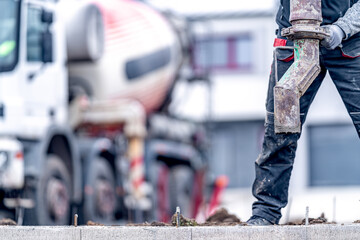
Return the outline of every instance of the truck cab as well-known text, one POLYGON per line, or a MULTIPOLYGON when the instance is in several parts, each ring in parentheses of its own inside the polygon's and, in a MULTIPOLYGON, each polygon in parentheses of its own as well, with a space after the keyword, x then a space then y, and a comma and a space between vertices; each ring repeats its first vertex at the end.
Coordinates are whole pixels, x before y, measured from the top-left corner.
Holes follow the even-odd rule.
POLYGON ((67 120, 67 80, 65 42, 63 32, 58 30, 61 26, 60 21, 55 21, 59 17, 50 9, 51 1, 25 1, 5 0, 1 2, 3 12, 0 21, 2 31, 0 42, 1 53, 0 58, 0 102, 2 111, 0 126, 0 132, 2 136, 10 135, 29 139, 42 137, 51 124, 65 124, 67 120))
POLYGON ((78 157, 72 143, 74 139, 70 130, 67 126, 67 105, 68 97, 67 82, 65 37, 59 17, 54 10, 55 1, 15 0, 2 0, 0 4, 0 137, 1 174, 0 183, 2 201, 5 210, 14 214, 13 208, 18 209, 28 208, 24 212, 30 211, 29 217, 37 220, 23 219, 23 211, 17 211, 18 222, 28 221, 40 224, 48 224, 67 223, 70 216, 70 202, 76 201, 80 196, 75 197, 74 191, 80 186, 80 181, 71 177, 78 167, 79 163, 78 157), (48 214, 39 208, 42 203, 48 206, 48 214), (63 204, 61 208, 55 206, 57 201, 63 204), (53 195, 53 197, 42 197, 41 194, 53 195))

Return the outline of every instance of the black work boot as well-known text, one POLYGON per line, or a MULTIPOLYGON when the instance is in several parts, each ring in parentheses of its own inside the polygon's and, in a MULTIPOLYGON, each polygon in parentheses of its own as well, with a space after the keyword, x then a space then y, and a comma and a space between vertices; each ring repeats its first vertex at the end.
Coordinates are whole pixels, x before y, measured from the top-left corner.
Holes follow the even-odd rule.
POLYGON ((274 224, 264 218, 257 216, 252 216, 246 223, 248 224, 246 225, 253 226, 265 226, 272 225, 274 224))

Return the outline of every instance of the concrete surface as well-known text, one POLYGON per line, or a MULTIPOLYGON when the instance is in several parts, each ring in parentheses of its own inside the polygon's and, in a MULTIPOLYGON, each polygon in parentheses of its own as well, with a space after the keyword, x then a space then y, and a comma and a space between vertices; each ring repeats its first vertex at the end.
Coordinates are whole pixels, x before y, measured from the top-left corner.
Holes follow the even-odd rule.
POLYGON ((248 227, 250 226, 236 227, 183 227, 179 228, 171 227, 135 227, 113 226, 85 226, 75 227, 71 226, 61 227, 4 226, 0 226, 0 239, 9 239, 16 240, 25 239, 30 240, 34 239, 39 240, 84 240, 97 239, 101 240, 114 239, 139 240, 198 240, 202 239, 221 240, 236 240, 245 239, 249 240, 278 239, 289 239, 293 240, 300 239, 360 239, 360 224, 340 225, 327 225, 294 226, 248 227))

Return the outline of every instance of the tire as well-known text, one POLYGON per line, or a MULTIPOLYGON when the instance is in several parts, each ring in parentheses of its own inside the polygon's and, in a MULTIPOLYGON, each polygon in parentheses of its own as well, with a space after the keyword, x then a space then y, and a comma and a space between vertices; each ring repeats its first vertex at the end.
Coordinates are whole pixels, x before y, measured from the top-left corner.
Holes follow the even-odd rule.
POLYGON ((170 213, 168 184, 169 180, 169 170, 168 166, 163 163, 154 161, 153 165, 150 172, 151 180, 155 190, 152 196, 154 208, 153 209, 153 215, 152 213, 153 219, 150 220, 165 222, 169 222, 171 217, 170 213))
POLYGON ((173 166, 169 168, 166 164, 158 163, 156 166, 156 174, 154 184, 156 188, 156 193, 154 197, 155 206, 156 212, 154 215, 157 221, 168 222, 171 220, 171 216, 175 213, 177 206, 180 206, 182 216, 191 217, 192 215, 193 185, 194 177, 194 172, 189 166, 181 165, 173 166))
POLYGON ((25 197, 33 199, 35 203, 35 207, 30 209, 25 209, 24 218, 24 225, 70 225, 71 203, 71 195, 72 191, 71 186, 71 178, 69 172, 61 158, 56 155, 51 154, 47 156, 46 165, 43 173, 39 180, 35 186, 26 186, 24 193, 25 197))
POLYGON ((115 178, 113 171, 108 161, 100 157, 95 159, 90 170, 90 178, 87 184, 87 189, 89 186, 92 190, 85 196, 84 209, 85 221, 91 220, 96 222, 103 223, 108 223, 114 220, 115 216, 116 209, 116 205, 115 178))
POLYGON ((177 205, 180 207, 181 213, 184 217, 192 218, 193 196, 194 172, 189 166, 183 165, 174 166, 170 169, 169 180, 169 199, 171 214, 175 213, 177 205))

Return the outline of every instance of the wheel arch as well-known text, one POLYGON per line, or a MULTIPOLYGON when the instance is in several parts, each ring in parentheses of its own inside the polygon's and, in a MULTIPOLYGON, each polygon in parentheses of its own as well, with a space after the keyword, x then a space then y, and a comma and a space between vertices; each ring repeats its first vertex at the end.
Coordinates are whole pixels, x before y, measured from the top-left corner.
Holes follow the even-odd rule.
POLYGON ((74 136, 69 128, 57 126, 50 126, 46 134, 41 140, 36 141, 26 140, 22 140, 24 145, 25 169, 25 176, 35 179, 39 179, 44 172, 46 157, 49 154, 56 154, 63 160, 70 173, 72 184, 72 193, 71 200, 75 203, 80 203, 82 198, 81 184, 82 185, 80 156, 77 144, 74 136))
POLYGON ((69 171, 72 181, 73 186, 72 191, 73 191, 72 196, 73 201, 78 203, 82 200, 81 187, 81 165, 79 151, 76 142, 75 137, 69 129, 57 128, 53 127, 51 130, 48 139, 48 145, 46 148, 46 154, 55 154, 59 156, 64 162, 69 171))

